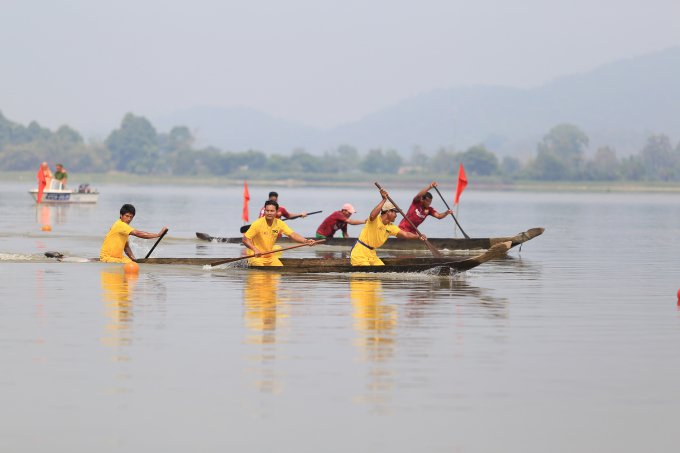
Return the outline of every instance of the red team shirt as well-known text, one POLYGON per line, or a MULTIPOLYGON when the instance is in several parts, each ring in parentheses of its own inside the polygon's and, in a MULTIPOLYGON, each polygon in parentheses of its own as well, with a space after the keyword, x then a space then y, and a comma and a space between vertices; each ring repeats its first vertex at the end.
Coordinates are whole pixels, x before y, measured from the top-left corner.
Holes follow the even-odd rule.
MULTIPOLYGON (((277 219, 281 219, 282 216, 286 218, 287 218, 291 217, 290 213, 283 207, 279 206, 276 217, 277 219)), ((261 210, 258 218, 261 218, 265 216, 265 208, 264 206, 261 210)), ((281 237, 283 236, 280 232, 277 237, 281 237)))
MULTIPOLYGON (((424 208, 421 197, 415 197, 406 215, 407 218, 417 227, 423 222, 428 215, 433 216, 438 212, 431 207, 427 208, 424 208)), ((402 219, 399 225, 399 229, 416 234, 416 231, 414 230, 406 219, 402 219)))
POLYGON ((346 234, 347 232, 347 222, 348 218, 341 211, 337 211, 332 214, 326 218, 317 231, 317 234, 328 237, 333 237, 336 231, 341 230, 346 234))

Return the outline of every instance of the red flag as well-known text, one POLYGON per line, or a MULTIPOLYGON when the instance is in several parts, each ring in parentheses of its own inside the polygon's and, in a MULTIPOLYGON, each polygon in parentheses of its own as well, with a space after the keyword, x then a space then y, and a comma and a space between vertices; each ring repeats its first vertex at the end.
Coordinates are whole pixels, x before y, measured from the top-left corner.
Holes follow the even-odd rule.
POLYGON ((464 170, 462 162, 461 161, 460 168, 458 178, 456 193, 454 203, 455 206, 459 201, 459 198, 461 194, 467 185, 467 179, 464 170))
POLYGON ((41 165, 41 167, 37 175, 35 176, 37 177, 39 181, 39 185, 37 197, 37 203, 39 204, 41 201, 43 193, 43 191, 46 185, 46 179, 41 165))
POLYGON ((248 203, 250 199, 247 183, 247 181, 244 181, 244 192, 243 194, 244 198, 243 213, 242 217, 244 221, 245 222, 249 222, 249 218, 248 203))

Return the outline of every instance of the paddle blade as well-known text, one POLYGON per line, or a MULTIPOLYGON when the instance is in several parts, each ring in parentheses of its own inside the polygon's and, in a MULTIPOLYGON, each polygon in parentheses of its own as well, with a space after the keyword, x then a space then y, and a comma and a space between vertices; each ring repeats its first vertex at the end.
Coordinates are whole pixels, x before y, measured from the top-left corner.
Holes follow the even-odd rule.
POLYGON ((251 225, 245 225, 240 228, 240 233, 246 233, 249 229, 251 225))
POLYGON ((435 257, 441 258, 445 256, 435 248, 429 241, 425 241, 426 245, 435 257))

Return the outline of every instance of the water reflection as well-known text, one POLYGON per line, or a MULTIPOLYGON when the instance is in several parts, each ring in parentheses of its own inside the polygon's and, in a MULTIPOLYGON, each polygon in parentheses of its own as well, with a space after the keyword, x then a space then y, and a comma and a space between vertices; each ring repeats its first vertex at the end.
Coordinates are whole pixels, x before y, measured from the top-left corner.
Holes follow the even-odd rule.
POLYGON ((278 350, 276 344, 279 339, 282 321, 289 316, 286 312, 287 304, 281 300, 279 295, 281 275, 268 273, 252 272, 247 275, 244 293, 244 319, 246 327, 253 333, 247 335, 245 343, 251 345, 256 345, 260 347, 259 354, 249 355, 244 359, 259 363, 261 368, 246 370, 257 375, 253 382, 262 392, 271 393, 280 393, 282 389, 282 383, 280 373, 276 368, 275 362, 278 350))
POLYGON ((372 362, 376 364, 370 368, 368 375, 367 394, 353 399, 359 402, 368 402, 376 404, 373 412, 380 413, 388 413, 392 410, 386 405, 392 398, 384 393, 394 390, 397 372, 384 364, 395 356, 396 338, 396 328, 398 321, 398 311, 396 305, 386 303, 381 281, 367 275, 355 274, 350 281, 350 299, 353 306, 352 316, 354 320, 353 325, 357 334, 356 344, 360 353, 359 360, 372 362))
POLYGON ((132 332, 133 310, 132 298, 139 275, 122 273, 122 269, 118 271, 102 270, 100 274, 102 290, 102 300, 105 304, 104 316, 107 318, 105 328, 107 336, 100 340, 107 346, 116 348, 112 361, 129 361, 129 357, 122 356, 120 348, 129 345, 132 341, 132 332))
POLYGON ((56 224, 63 225, 67 224, 67 215, 69 211, 75 211, 74 215, 78 216, 82 213, 86 214, 97 209, 96 204, 91 204, 87 203, 83 204, 63 204, 45 205, 41 203, 37 208, 36 219, 40 224, 56 224))

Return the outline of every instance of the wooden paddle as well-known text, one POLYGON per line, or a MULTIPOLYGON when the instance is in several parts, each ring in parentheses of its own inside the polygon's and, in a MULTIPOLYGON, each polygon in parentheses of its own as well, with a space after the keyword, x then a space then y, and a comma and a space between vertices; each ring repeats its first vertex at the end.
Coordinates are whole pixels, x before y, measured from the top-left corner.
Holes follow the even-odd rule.
MULTIPOLYGON (((416 232, 421 239, 423 236, 407 216, 403 212, 391 198, 387 194, 387 199, 392 203, 402 216, 406 219, 416 232)), ((424 240, 425 243, 434 256, 440 258, 445 256, 435 248, 426 240, 424 240)), ((375 185, 381 190, 383 190, 381 186, 376 182, 375 185)))
POLYGON ((168 231, 168 229, 166 229, 161 235, 148 253, 145 257, 144 259, 148 259, 153 251, 163 238, 166 234, 168 231))
MULTIPOLYGON (((210 266, 215 266, 227 263, 254 257, 254 255, 250 255, 231 259, 223 260, 211 263, 210 266)), ((272 250, 267 252, 262 253, 261 255, 265 255, 284 251, 308 245, 309 244, 306 243, 284 248, 272 250)), ((326 241, 324 239, 314 241, 314 245, 326 241)))
MULTIPOLYGON (((251 225, 252 224, 248 224, 241 227, 240 230, 241 233, 246 233, 250 227, 251 225)), ((291 218, 286 219, 286 221, 291 220, 293 220, 301 217, 301 215, 296 215, 298 216, 289 217, 291 218)), ((307 213, 307 216, 312 215, 317 213, 321 213, 323 211, 314 211, 316 212, 307 213)))
MULTIPOLYGON (((466 239, 470 239, 470 238, 464 231, 458 222, 455 216, 452 211, 451 215, 459 229, 460 229, 466 239)), ((445 204, 448 210, 452 210, 444 199, 437 187, 436 186, 434 187, 437 192, 442 200, 445 204)))

